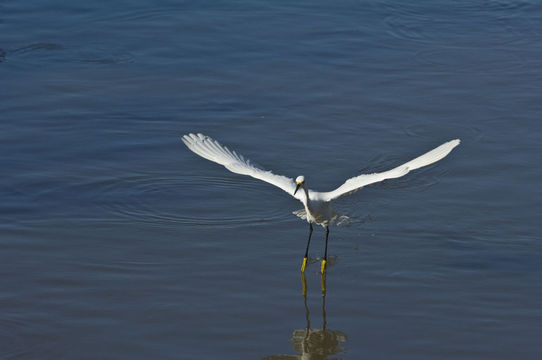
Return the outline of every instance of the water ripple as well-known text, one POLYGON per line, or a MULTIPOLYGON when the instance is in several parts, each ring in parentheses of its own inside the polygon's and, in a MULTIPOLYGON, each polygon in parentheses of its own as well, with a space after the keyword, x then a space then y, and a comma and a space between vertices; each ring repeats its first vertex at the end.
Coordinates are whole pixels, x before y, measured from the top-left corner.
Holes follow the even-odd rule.
POLYGON ((51 61, 58 63, 81 63, 106 65, 132 63, 135 61, 134 55, 129 52, 113 49, 113 50, 101 45, 85 44, 80 46, 68 47, 54 43, 35 43, 26 45, 7 51, 0 50, 0 62, 8 60, 21 62, 30 61, 36 61, 43 62, 47 60, 44 52, 54 52, 55 56, 51 61))
POLYGON ((51 353, 50 347, 54 346, 54 335, 47 335, 48 329, 43 329, 41 324, 33 322, 29 320, 21 320, 22 316, 14 315, 7 315, 0 319, 0 336, 2 345, 0 348, 0 358, 5 359, 22 359, 39 357, 38 354, 45 352, 51 353))
POLYGON ((32 44, 26 45, 15 49, 10 51, 10 55, 21 55, 38 51, 47 50, 45 51, 59 50, 64 48, 60 44, 52 43, 34 43, 32 44))
POLYGON ((2 348, 0 351, 0 357, 9 359, 14 358, 23 358, 27 354, 29 350, 27 345, 21 336, 19 335, 28 325, 21 321, 14 319, 4 318, 0 320, 0 336, 2 339, 2 348))
POLYGON ((478 2, 468 1, 450 2, 443 6, 441 2, 433 2, 422 1, 418 2, 397 2, 386 4, 388 15, 384 21, 388 28, 388 32, 397 39, 422 42, 435 42, 475 47, 479 45, 474 43, 477 33, 483 33, 485 44, 500 45, 504 43, 516 43, 525 41, 524 32, 518 29, 515 23, 515 19, 522 18, 522 24, 525 24, 525 16, 528 15, 533 6, 530 2, 522 1, 492 1, 478 2))
POLYGON ((415 55, 415 59, 419 62, 426 65, 430 65, 432 69, 454 72, 465 72, 492 73, 505 71, 518 68, 523 66, 525 62, 520 56, 510 51, 502 49, 472 48, 462 48, 442 47, 440 48, 420 51, 415 55))
POLYGON ((160 8, 151 9, 147 8, 130 10, 125 10, 121 12, 118 12, 105 15, 101 14, 94 19, 92 19, 96 22, 103 22, 108 23, 112 21, 119 22, 127 22, 149 20, 166 17, 170 17, 177 13, 181 11, 179 8, 173 7, 158 7, 160 8))
POLYGON ((64 49, 60 44, 52 43, 31 43, 33 44, 26 45, 9 50, 0 50, 0 62, 14 61, 23 62, 31 60, 36 60, 41 63, 45 62, 48 57, 53 56, 57 56, 57 51, 64 49))
POLYGON ((93 46, 95 47, 86 48, 76 51, 74 58, 74 60, 79 62, 91 64, 108 65, 115 65, 120 64, 133 63, 135 59, 134 55, 128 52, 116 51, 112 51, 104 47, 98 46, 93 46))
MULTIPOLYGON (((258 212, 246 213, 251 209, 241 212, 230 211, 228 216, 224 216, 224 209, 215 210, 216 201, 211 197, 205 197, 209 202, 186 200, 194 193, 209 191, 210 194, 224 193, 224 190, 240 190, 244 193, 254 193, 254 191, 262 191, 262 184, 249 178, 209 177, 199 175, 178 177, 163 176, 159 177, 140 174, 117 179, 107 178, 98 182, 92 181, 79 184, 72 190, 87 192, 89 196, 94 198, 101 211, 118 217, 159 226, 169 226, 174 227, 179 224, 227 227, 272 222, 289 221, 293 216, 283 209, 270 207, 260 208, 258 212), (191 204, 192 208, 188 208, 183 204, 187 202, 191 204)), ((232 205, 226 201, 217 204, 222 208, 228 208, 232 205)), ((252 207, 254 202, 250 201, 252 207)))
MULTIPOLYGON (((484 137, 484 133, 479 127, 475 126, 456 123, 448 122, 441 126, 441 133, 450 134, 450 138, 459 137, 464 141, 466 140, 479 142, 484 137)), ((431 132, 435 129, 429 124, 421 122, 407 125, 402 127, 403 132, 409 136, 429 140, 434 140, 434 134, 431 132)))

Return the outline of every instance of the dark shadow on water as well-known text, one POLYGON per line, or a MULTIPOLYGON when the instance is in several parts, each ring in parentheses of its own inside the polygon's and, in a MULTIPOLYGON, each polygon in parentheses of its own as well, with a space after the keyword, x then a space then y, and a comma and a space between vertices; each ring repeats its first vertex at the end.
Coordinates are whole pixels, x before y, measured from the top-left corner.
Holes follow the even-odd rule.
MULTIPOLYGON (((307 298, 307 288, 305 275, 302 272, 302 291, 304 303, 306 326, 300 329, 294 329, 290 341, 293 345, 294 351, 298 354, 283 354, 273 355, 262 358, 262 360, 282 360, 311 359, 320 360, 329 359, 329 356, 338 354, 344 352, 344 349, 338 345, 347 340, 347 335, 340 331, 336 330, 331 330, 327 328, 326 300, 326 275, 321 275, 322 307, 321 306, 322 320, 322 327, 318 329, 311 328, 310 313, 307 298)), ((332 359, 342 359, 334 357, 332 359)))

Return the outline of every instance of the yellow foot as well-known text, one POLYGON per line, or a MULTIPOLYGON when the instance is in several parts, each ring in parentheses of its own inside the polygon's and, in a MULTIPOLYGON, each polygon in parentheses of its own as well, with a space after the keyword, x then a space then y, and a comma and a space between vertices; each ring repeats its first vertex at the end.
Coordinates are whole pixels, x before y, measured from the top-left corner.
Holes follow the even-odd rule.
POLYGON ((308 261, 307 257, 304 257, 303 260, 301 268, 301 272, 304 272, 306 267, 307 259, 308 261))
POLYGON ((325 274, 324 273, 326 270, 326 260, 322 260, 321 269, 321 274, 325 274))

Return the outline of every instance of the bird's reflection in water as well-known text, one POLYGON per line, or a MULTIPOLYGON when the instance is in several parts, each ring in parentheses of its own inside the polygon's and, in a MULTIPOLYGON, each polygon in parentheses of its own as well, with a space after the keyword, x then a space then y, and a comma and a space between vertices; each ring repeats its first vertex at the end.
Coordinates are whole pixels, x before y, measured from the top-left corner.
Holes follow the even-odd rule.
MULTIPOLYGON (((297 355, 290 355, 286 354, 267 356, 261 360, 293 360, 298 359, 309 360, 319 360, 328 359, 328 356, 338 354, 345 350, 338 345, 347 340, 347 335, 340 331, 327 329, 326 310, 326 275, 321 275, 322 305, 322 329, 312 329, 311 327, 309 306, 307 300, 307 292, 306 279, 304 273, 302 273, 302 290, 304 301, 306 324, 304 329, 295 329, 290 340, 297 355)), ((341 359, 335 357, 332 359, 341 359)))

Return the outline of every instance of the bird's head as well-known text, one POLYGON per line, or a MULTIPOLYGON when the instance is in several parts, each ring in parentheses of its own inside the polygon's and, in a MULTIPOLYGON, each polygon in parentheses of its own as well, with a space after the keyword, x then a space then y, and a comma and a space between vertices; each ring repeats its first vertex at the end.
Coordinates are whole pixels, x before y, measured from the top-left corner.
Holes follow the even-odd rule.
POLYGON ((301 175, 297 177, 295 181, 297 186, 296 187, 295 192, 294 190, 294 195, 295 195, 297 191, 298 191, 300 187, 304 187, 305 183, 305 179, 303 175, 301 175))

